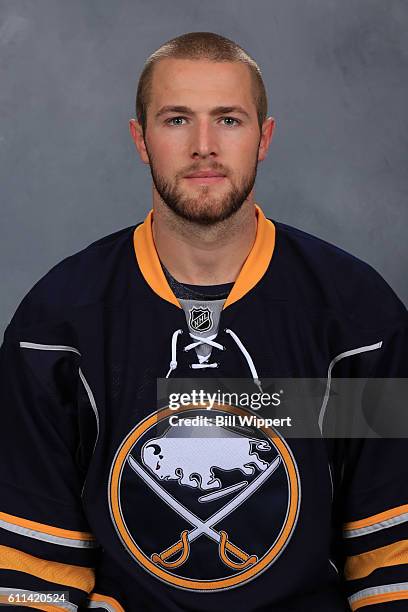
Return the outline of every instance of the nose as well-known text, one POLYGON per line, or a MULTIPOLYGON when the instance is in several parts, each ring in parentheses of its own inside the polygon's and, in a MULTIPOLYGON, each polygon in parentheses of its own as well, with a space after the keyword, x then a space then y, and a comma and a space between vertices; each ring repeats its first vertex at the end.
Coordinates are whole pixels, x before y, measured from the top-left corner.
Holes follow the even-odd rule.
POLYGON ((197 121, 195 126, 191 134, 191 141, 190 146, 191 156, 195 158, 217 157, 218 153, 218 145, 216 141, 216 135, 213 127, 207 119, 204 118, 197 121))

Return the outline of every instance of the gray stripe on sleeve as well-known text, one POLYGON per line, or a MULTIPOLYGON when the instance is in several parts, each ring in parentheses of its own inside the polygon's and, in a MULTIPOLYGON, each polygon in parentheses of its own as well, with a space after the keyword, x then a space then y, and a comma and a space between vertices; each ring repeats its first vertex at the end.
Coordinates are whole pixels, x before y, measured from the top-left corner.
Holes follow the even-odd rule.
POLYGON ((358 354, 371 351, 376 350, 382 347, 382 340, 374 344, 365 346, 345 351, 334 357, 330 363, 328 368, 326 389, 319 415, 318 422, 321 433, 323 429, 323 422, 330 394, 331 380, 331 376, 332 370, 336 363, 341 360, 347 357, 353 356, 358 354))
POLYGON ((18 344, 23 348, 27 348, 41 350, 46 350, 65 351, 72 352, 81 355, 80 351, 73 347, 65 345, 53 345, 37 343, 22 341, 18 344))
POLYGON ((76 548, 95 548, 99 546, 95 540, 78 540, 46 533, 11 523, 4 520, 0 520, 0 527, 8 531, 24 536, 43 541, 54 544, 76 548))
POLYGON ((400 583, 384 585, 368 588, 359 591, 348 598, 349 603, 351 604, 356 602, 367 597, 384 594, 398 593, 403 591, 407 591, 407 599, 408 597, 408 582, 403 582, 405 583, 400 583))
POLYGON ((108 602, 102 601, 90 601, 87 607, 90 608, 102 608, 106 610, 108 612, 117 612, 116 608, 115 608, 110 604, 108 602))
POLYGON ((346 528, 343 532, 343 538, 352 538, 362 536, 395 526, 403 523, 408 521, 408 512, 403 514, 387 519, 371 525, 355 529, 347 530, 346 528))

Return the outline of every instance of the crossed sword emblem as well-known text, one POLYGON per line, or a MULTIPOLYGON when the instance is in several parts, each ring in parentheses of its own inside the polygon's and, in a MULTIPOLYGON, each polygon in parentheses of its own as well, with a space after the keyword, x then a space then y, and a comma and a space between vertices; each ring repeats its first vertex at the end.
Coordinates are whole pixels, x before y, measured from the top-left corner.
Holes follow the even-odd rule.
POLYGON ((146 472, 144 468, 129 455, 128 462, 131 467, 142 480, 170 507, 194 527, 192 530, 183 530, 178 541, 160 553, 154 553, 151 557, 152 561, 166 568, 175 568, 180 566, 188 559, 190 551, 190 543, 204 534, 219 544, 219 556, 227 566, 234 569, 244 569, 255 564, 258 560, 257 555, 249 555, 231 542, 228 538, 228 534, 224 531, 218 531, 213 527, 231 513, 254 493, 272 474, 280 466, 281 459, 278 455, 261 474, 254 479, 250 484, 207 520, 203 521, 176 499, 171 494, 158 484, 156 480, 146 472), (180 556, 172 562, 168 560, 180 551, 180 556), (228 556, 227 552, 236 557, 240 561, 235 561, 228 556))

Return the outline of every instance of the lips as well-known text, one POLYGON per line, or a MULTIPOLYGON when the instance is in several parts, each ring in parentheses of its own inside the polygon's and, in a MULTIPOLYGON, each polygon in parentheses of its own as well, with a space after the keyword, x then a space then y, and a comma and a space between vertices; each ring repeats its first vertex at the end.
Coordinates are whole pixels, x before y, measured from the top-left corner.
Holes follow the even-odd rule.
POLYGON ((225 175, 219 172, 213 171, 198 171, 200 172, 195 172, 188 175, 187 174, 185 178, 216 178, 216 177, 220 178, 225 176, 225 175))
POLYGON ((200 170, 202 171, 197 171, 185 176, 185 180, 188 180, 189 184, 202 185, 210 185, 220 183, 224 181, 225 177, 223 173, 213 170, 200 170))

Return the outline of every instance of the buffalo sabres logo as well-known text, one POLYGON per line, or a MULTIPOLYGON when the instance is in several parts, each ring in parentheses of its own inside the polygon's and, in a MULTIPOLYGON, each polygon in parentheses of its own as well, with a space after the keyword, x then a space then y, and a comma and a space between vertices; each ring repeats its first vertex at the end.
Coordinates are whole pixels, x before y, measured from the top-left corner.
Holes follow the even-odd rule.
POLYGON ((189 326, 196 331, 203 332, 209 331, 213 325, 212 311, 207 307, 203 308, 204 307, 194 307, 189 310, 189 326))
MULTIPOLYGON (((171 424, 172 410, 164 408, 146 418, 131 431, 118 449, 111 470, 109 485, 109 501, 112 519, 120 539, 131 556, 147 571, 168 584, 184 589, 200 591, 216 591, 240 586, 254 578, 273 564, 286 547, 296 526, 300 501, 300 485, 297 467, 288 445, 276 431, 268 427, 256 429, 219 426, 183 426, 171 424)), ((194 417, 213 415, 247 415, 248 411, 229 405, 217 405, 210 412, 190 405, 177 412, 178 420, 187 417, 194 423, 194 417)))

